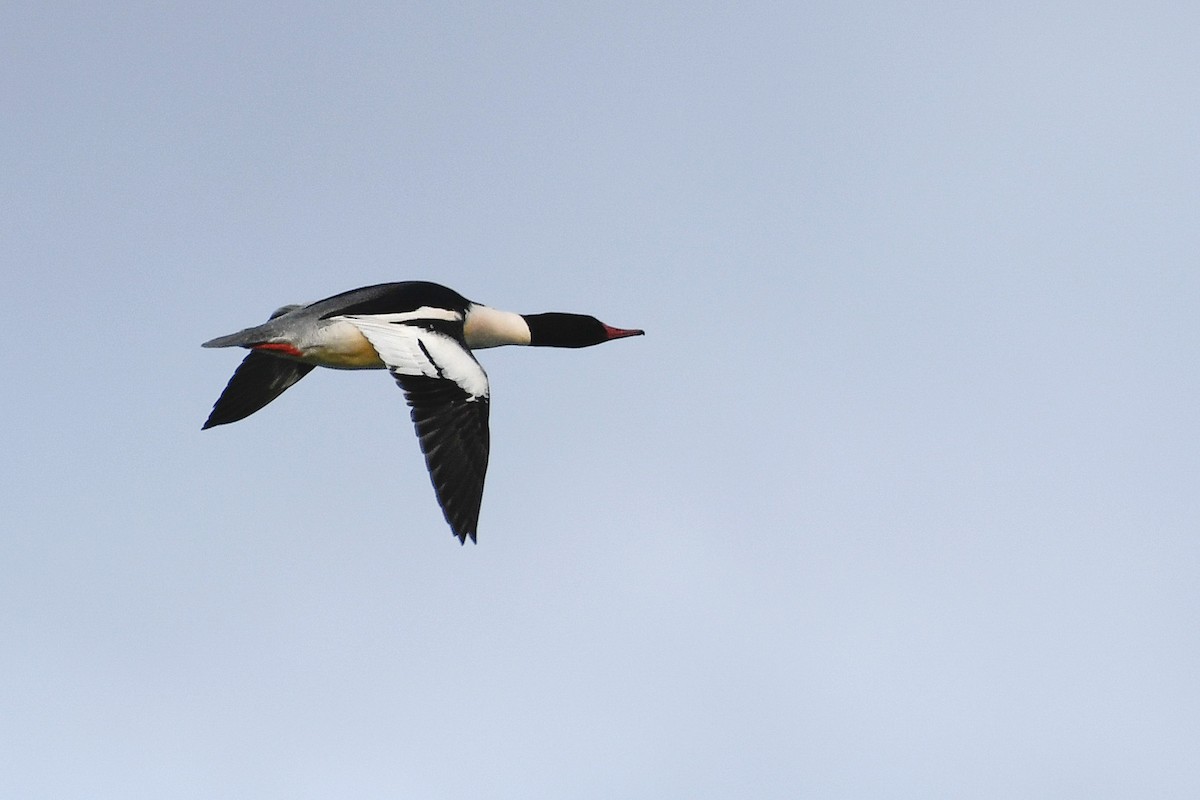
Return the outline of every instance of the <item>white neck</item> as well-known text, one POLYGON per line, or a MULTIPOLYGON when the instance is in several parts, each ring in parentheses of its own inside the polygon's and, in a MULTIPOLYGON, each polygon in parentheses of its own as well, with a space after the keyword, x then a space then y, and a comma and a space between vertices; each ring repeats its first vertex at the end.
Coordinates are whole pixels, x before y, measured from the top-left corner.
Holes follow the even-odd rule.
POLYGON ((512 344, 521 345, 530 345, 531 337, 528 325, 522 316, 513 312, 504 311, 473 303, 469 308, 464 323, 464 337, 469 348, 480 349, 512 344))

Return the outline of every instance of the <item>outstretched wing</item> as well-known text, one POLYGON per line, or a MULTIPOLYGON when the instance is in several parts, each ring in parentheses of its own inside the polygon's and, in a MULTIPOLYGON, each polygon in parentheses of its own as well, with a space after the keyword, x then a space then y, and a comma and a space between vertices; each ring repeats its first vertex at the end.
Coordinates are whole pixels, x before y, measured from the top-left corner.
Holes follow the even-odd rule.
POLYGON ((426 307, 410 313, 373 315, 346 315, 340 318, 355 325, 370 342, 404 391, 439 504, 453 533, 464 543, 468 536, 475 541, 489 451, 489 392, 487 375, 466 346, 462 335, 463 315, 455 311, 426 307))
POLYGON ((312 365, 259 352, 250 352, 238 367, 215 404, 202 429, 239 421, 261 409, 314 369, 312 365))
MULTIPOLYGON (((258 352, 251 352, 238 367, 215 404, 201 430, 242 420, 264 407, 310 372, 314 366, 258 352)), ((297 309, 303 308, 305 304, 290 304, 279 308, 270 315, 269 319, 273 319, 297 309)))

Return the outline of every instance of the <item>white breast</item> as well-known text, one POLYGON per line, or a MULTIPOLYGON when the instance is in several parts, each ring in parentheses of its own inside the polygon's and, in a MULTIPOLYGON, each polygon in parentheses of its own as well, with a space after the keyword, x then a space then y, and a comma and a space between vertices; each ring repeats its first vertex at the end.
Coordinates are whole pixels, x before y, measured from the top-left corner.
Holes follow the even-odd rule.
POLYGON ((513 312, 503 311, 474 303, 469 309, 464 324, 464 337, 469 348, 474 349, 481 349, 505 345, 529 345, 531 340, 530 332, 527 324, 522 316, 513 312))

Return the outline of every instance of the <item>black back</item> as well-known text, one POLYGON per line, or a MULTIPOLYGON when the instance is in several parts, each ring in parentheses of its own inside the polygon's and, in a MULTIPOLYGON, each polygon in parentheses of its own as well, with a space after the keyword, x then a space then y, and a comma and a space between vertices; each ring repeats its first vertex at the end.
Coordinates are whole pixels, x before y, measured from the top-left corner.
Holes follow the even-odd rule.
POLYGON ((411 312, 423 306, 449 309, 465 313, 471 302, 450 288, 435 283, 423 281, 406 281, 368 286, 342 293, 314 303, 310 308, 320 313, 321 319, 343 314, 356 314, 367 315, 411 312))

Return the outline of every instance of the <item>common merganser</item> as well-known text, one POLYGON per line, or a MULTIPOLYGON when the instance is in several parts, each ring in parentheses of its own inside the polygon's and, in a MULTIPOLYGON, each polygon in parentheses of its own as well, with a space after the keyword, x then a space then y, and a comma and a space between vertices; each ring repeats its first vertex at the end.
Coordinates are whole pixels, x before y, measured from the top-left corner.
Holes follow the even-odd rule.
POLYGON ((463 543, 475 539, 489 452, 489 387, 487 375, 470 351, 509 344, 577 348, 644 334, 642 330, 613 328, 590 316, 564 313, 521 315, 474 303, 449 288, 430 282, 412 281, 374 285, 344 292, 310 304, 287 305, 275 311, 266 323, 203 343, 205 348, 238 346, 251 349, 219 397, 202 429, 239 421, 261 409, 318 366, 340 369, 388 369, 404 392, 439 503, 454 535, 463 543))

